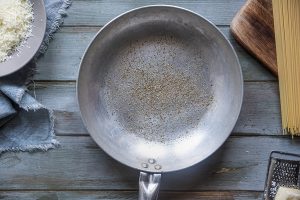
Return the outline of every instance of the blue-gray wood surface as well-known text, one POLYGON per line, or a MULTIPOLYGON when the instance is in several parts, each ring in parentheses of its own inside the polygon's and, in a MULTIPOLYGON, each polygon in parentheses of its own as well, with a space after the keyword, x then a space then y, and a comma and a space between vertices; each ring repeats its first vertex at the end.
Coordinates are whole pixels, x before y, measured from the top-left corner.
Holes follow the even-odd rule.
POLYGON ((233 45, 241 62, 245 83, 245 93, 243 107, 238 121, 229 139, 217 154, 219 159, 217 163, 212 161, 210 173, 203 172, 201 163, 183 171, 166 174, 163 178, 160 199, 199 199, 203 200, 214 199, 227 200, 231 199, 250 200, 256 200, 261 199, 266 173, 269 153, 273 150, 278 150, 292 152, 300 152, 300 140, 281 135, 280 120, 280 111, 277 79, 256 60, 237 44, 229 32, 229 25, 233 17, 246 0, 146 0, 74 0, 64 24, 51 43, 47 52, 38 62, 38 71, 30 87, 32 93, 41 102, 54 110, 56 116, 55 129, 61 144, 61 148, 49 152, 27 153, 5 153, 0 158, 0 199, 16 200, 21 199, 37 199, 41 200, 60 199, 136 199, 138 172, 122 165, 112 159, 96 146, 88 134, 81 121, 76 100, 75 82, 81 57, 84 51, 94 34, 107 22, 123 12, 136 7, 152 4, 170 4, 184 7, 192 10, 202 15, 217 25, 233 45))

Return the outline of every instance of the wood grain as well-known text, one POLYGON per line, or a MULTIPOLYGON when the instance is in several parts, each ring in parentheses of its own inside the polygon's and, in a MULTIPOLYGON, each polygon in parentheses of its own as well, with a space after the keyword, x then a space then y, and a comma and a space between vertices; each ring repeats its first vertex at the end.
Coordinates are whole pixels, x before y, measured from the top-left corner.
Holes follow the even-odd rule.
MULTIPOLYGON (((30 200, 34 199, 41 200, 100 200, 98 199, 113 200, 119 199, 128 200, 136 200, 138 197, 138 191, 51 191, 43 192, 39 191, 21 192, 7 192, 3 191, 5 192, 0 192, 0 199, 11 200, 30 200)), ((233 200, 231 199, 240 200, 262 200, 262 192, 231 191, 219 191, 197 192, 169 192, 161 191, 159 194, 159 200, 215 200, 233 200)))
MULTIPOLYGON (((100 27, 65 27, 55 34, 55 39, 51 42, 48 50, 45 55, 38 60, 38 72, 35 77, 35 80, 57 80, 61 81, 66 80, 76 80, 80 61, 83 54, 89 43, 100 27)), ((277 79, 267 70, 255 59, 248 54, 244 49, 240 47, 234 39, 229 32, 229 26, 225 27, 219 27, 220 29, 233 45, 238 55, 242 68, 244 79, 248 81, 273 80, 277 79)))
POLYGON ((36 95, 37 99, 47 106, 54 109, 56 117, 55 128, 61 143, 61 148, 46 152, 24 153, 6 153, 0 156, 0 199, 16 200, 21 199, 55 200, 60 199, 109 199, 136 199, 138 172, 122 165, 105 154, 91 139, 83 125, 80 117, 76 100, 75 81, 80 60, 84 51, 94 34, 108 21, 119 14, 130 9, 148 4, 166 3, 185 7, 203 15, 217 25, 233 45, 241 62, 245 82, 245 93, 243 106, 239 119, 231 137, 225 144, 223 148, 214 155, 221 160, 211 158, 201 164, 182 171, 167 174, 163 176, 161 199, 172 199, 177 200, 184 199, 257 200, 262 198, 262 192, 265 179, 268 157, 271 150, 278 150, 292 152, 299 152, 300 140, 280 136, 280 115, 278 93, 278 86, 275 77, 237 44, 229 32, 229 25, 234 15, 246 1, 244 0, 162 0, 139 0, 135 1, 109 0, 74 0, 64 24, 51 43, 47 52, 38 62, 38 73, 35 77, 35 84, 31 85, 31 93, 36 95), (204 166, 211 170, 203 170, 204 166))
POLYGON ((276 61, 276 54, 275 39, 273 22, 272 5, 272 0, 248 0, 246 3, 234 18, 231 24, 231 31, 235 38, 251 53, 256 57, 271 71, 276 75, 278 73, 276 61))
MULTIPOLYGON (((106 154, 94 143, 90 137, 86 136, 68 137, 70 136, 60 136, 61 148, 47 152, 25 153, 6 153, 0 156, 0 190, 75 190, 79 189, 84 190, 137 190, 138 176, 138 172, 115 161, 106 154)), ((292 140, 288 137, 244 137, 232 137, 227 141, 222 149, 216 154, 214 159, 210 158, 202 163, 181 171, 164 174, 162 180, 162 190, 175 191, 196 191, 219 190, 240 190, 261 191, 263 190, 266 173, 269 154, 273 150, 292 152, 299 152, 300 138, 292 140)))
MULTIPOLYGON (((281 127, 279 103, 278 88, 278 84, 274 82, 257 83, 255 82, 246 82, 244 89, 244 100, 240 116, 236 125, 233 131, 233 135, 281 135, 281 127)), ((88 134, 82 123, 80 116, 76 98, 76 91, 74 83, 35 83, 35 93, 38 100, 43 104, 55 110, 56 121, 55 122, 55 130, 58 135, 77 135, 88 134)), ((33 96, 33 85, 31 86, 33 96)))
POLYGON ((178 6, 186 8, 198 13, 204 16, 209 20, 218 25, 229 25, 234 15, 240 8, 245 2, 245 0, 213 0, 215 1, 207 0, 137 0, 133 1, 113 0, 75 0, 68 12, 69 17, 66 18, 64 25, 67 26, 100 26, 105 24, 110 20, 124 12, 129 10, 135 8, 148 5, 161 4, 165 4, 178 6))

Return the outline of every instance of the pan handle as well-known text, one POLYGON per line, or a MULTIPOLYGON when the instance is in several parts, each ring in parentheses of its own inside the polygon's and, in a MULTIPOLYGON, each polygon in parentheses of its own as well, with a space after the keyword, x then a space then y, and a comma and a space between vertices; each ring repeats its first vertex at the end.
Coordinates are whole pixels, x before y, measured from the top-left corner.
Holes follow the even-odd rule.
POLYGON ((161 178, 161 174, 152 174, 144 172, 140 172, 139 183, 139 200, 156 200, 159 192, 160 182, 161 178))

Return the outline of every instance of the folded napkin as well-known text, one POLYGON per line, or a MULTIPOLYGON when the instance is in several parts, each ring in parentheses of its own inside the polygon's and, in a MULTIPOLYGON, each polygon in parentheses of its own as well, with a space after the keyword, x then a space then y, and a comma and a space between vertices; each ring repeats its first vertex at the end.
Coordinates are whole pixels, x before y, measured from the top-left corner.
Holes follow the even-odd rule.
POLYGON ((26 86, 30 81, 35 71, 35 60, 46 51, 50 40, 59 27, 63 23, 63 18, 66 14, 66 9, 70 6, 71 2, 70 0, 44 0, 47 16, 47 25, 44 40, 37 54, 33 60, 23 68, 14 74, 1 78, 0 79, 0 154, 7 151, 28 151, 41 150, 45 151, 51 148, 57 147, 59 144, 55 138, 54 129, 54 120, 53 111, 47 108, 41 104, 27 92, 27 88, 26 86))

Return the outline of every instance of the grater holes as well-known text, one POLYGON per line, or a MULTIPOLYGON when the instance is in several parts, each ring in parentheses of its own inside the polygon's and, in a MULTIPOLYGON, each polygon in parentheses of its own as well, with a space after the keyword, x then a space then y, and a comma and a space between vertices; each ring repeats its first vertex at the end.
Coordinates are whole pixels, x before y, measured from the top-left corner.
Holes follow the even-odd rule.
POLYGON ((271 182, 270 182, 268 191, 267 191, 269 199, 274 199, 278 189, 280 186, 289 187, 294 187, 295 185, 299 185, 298 181, 299 179, 299 161, 295 161, 279 159, 272 158, 273 161, 270 167, 271 172, 270 176, 271 178, 271 182))

